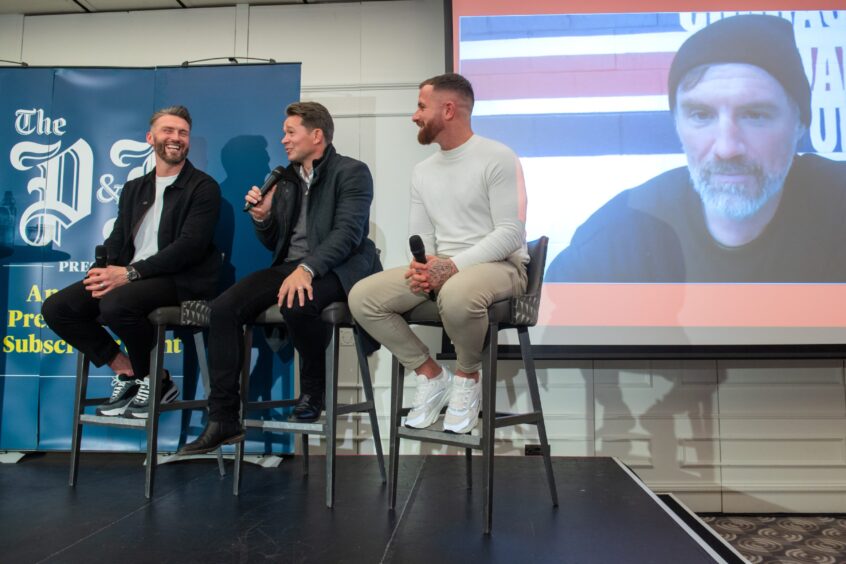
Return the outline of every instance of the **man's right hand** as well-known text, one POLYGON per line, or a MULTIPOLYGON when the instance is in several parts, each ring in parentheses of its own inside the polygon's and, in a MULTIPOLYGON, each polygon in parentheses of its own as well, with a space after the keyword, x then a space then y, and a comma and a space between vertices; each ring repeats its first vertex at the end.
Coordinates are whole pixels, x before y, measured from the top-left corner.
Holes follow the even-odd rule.
POLYGON ((409 280, 409 287, 412 293, 428 293, 429 279, 428 266, 430 262, 438 257, 431 255, 426 255, 427 263, 419 263, 413 259, 410 263, 409 268, 405 274, 405 278, 409 280))
POLYGON ((255 221, 265 221, 269 216, 272 203, 272 199, 276 189, 276 184, 262 197, 260 190, 257 186, 253 186, 245 196, 245 201, 254 205, 247 211, 255 221))

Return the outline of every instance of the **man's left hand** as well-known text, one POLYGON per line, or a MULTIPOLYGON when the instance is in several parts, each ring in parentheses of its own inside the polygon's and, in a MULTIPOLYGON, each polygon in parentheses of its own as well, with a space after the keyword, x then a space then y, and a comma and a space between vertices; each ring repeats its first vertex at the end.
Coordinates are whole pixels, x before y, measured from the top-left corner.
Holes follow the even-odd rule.
POLYGON ((303 307, 307 296, 308 300, 313 300, 312 277, 304 268, 298 267, 283 281, 278 293, 278 305, 281 307, 283 303, 287 302, 287 308, 293 307, 294 300, 297 299, 300 306, 303 307))
POLYGON ((427 293, 433 291, 438 292, 446 281, 459 271, 451 259, 440 258, 432 256, 428 256, 427 264, 423 265, 413 262, 412 265, 419 268, 410 268, 406 277, 411 279, 411 288, 413 292, 422 292, 427 293))
POLYGON ((93 298, 101 298, 114 289, 129 283, 126 275, 127 271, 125 267, 111 265, 103 268, 93 268, 89 270, 87 275, 83 282, 86 290, 91 292, 93 298))

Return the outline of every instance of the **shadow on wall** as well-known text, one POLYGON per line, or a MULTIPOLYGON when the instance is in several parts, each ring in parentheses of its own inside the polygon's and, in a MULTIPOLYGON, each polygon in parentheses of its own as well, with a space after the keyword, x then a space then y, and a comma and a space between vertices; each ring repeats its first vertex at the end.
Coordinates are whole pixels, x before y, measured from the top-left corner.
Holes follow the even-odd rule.
MULTIPOLYGON (((227 177, 219 183, 223 198, 214 243, 223 254, 224 260, 219 283, 220 292, 226 290, 239 279, 257 270, 269 267, 270 255, 255 237, 250 216, 243 212, 244 196, 252 186, 261 184, 270 172, 270 157, 266 138, 258 135, 241 135, 232 138, 222 146, 220 159, 227 177)), ((293 363, 293 349, 283 328, 270 328, 266 331, 255 327, 252 345, 255 355, 251 368, 250 388, 247 393, 250 401, 271 400, 271 390, 279 384, 285 398, 293 394, 289 377, 293 363)), ((272 452, 274 443, 288 444, 290 438, 285 435, 260 433, 251 431, 247 440, 264 442, 264 452, 272 452)), ((262 418, 279 419, 283 416, 277 410, 265 412, 262 418)))
MULTIPOLYGON (((257 244, 248 217, 243 218, 243 227, 236 235, 235 211, 243 208, 244 196, 251 186, 261 182, 270 171, 267 142, 264 137, 257 135, 245 135, 234 137, 225 143, 221 151, 221 163, 226 173, 226 177, 220 184, 223 199, 218 223, 215 235, 215 243, 224 256, 224 263, 221 274, 219 289, 224 290, 233 284, 236 278, 236 269, 232 262, 233 245, 238 242, 238 248, 246 248, 257 244)), ((250 272, 268 266, 264 264, 251 264, 250 272)), ((249 272, 242 272, 242 276, 249 272)))

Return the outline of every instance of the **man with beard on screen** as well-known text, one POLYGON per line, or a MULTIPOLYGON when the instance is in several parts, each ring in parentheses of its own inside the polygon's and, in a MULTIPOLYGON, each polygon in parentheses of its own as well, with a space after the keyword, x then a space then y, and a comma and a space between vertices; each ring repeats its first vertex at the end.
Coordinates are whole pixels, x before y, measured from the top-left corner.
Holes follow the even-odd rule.
POLYGON ((846 225, 841 216, 846 208, 846 165, 811 154, 797 155, 797 147, 812 121, 811 91, 796 44, 792 24, 776 16, 745 14, 717 21, 689 37, 677 52, 670 69, 668 83, 669 104, 689 166, 668 171, 638 187, 622 192, 602 207, 577 229, 569 246, 550 264, 546 281, 557 282, 846 282, 846 264, 843 253, 846 225))
MULTIPOLYGON (((148 413, 150 353, 155 343, 155 329, 146 316, 156 308, 177 305, 184 300, 212 298, 216 291, 221 258, 212 241, 220 209, 221 196, 218 183, 207 174, 195 168, 188 159, 192 119, 185 106, 172 106, 153 113, 145 140, 154 148, 155 170, 126 183, 120 193, 117 216, 111 233, 106 240, 107 266, 90 268, 85 278, 50 296, 43 304, 42 313, 49 327, 64 340, 84 353, 97 367, 107 364, 114 372, 111 398, 96 409, 99 415, 145 419, 148 413), (121 339, 128 353, 128 357, 103 327, 101 320, 121 339)), ((161 388, 161 403, 171 403, 178 395, 178 390, 166 371, 161 388)))

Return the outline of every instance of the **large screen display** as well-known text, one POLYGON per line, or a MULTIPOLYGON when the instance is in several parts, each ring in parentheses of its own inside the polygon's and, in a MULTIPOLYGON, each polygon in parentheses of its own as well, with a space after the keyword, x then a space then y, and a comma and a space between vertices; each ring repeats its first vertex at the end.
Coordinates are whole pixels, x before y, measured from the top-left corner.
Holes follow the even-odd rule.
POLYGON ((831 344, 846 342, 846 92, 844 82, 845 10, 696 11, 708 5, 672 4, 687 11, 670 13, 660 5, 639 4, 638 12, 565 2, 537 2, 452 0, 454 69, 472 81, 476 96, 473 121, 474 132, 504 142, 519 154, 524 169, 529 201, 527 229, 529 240, 545 234, 550 240, 538 343, 587 345, 831 344))

